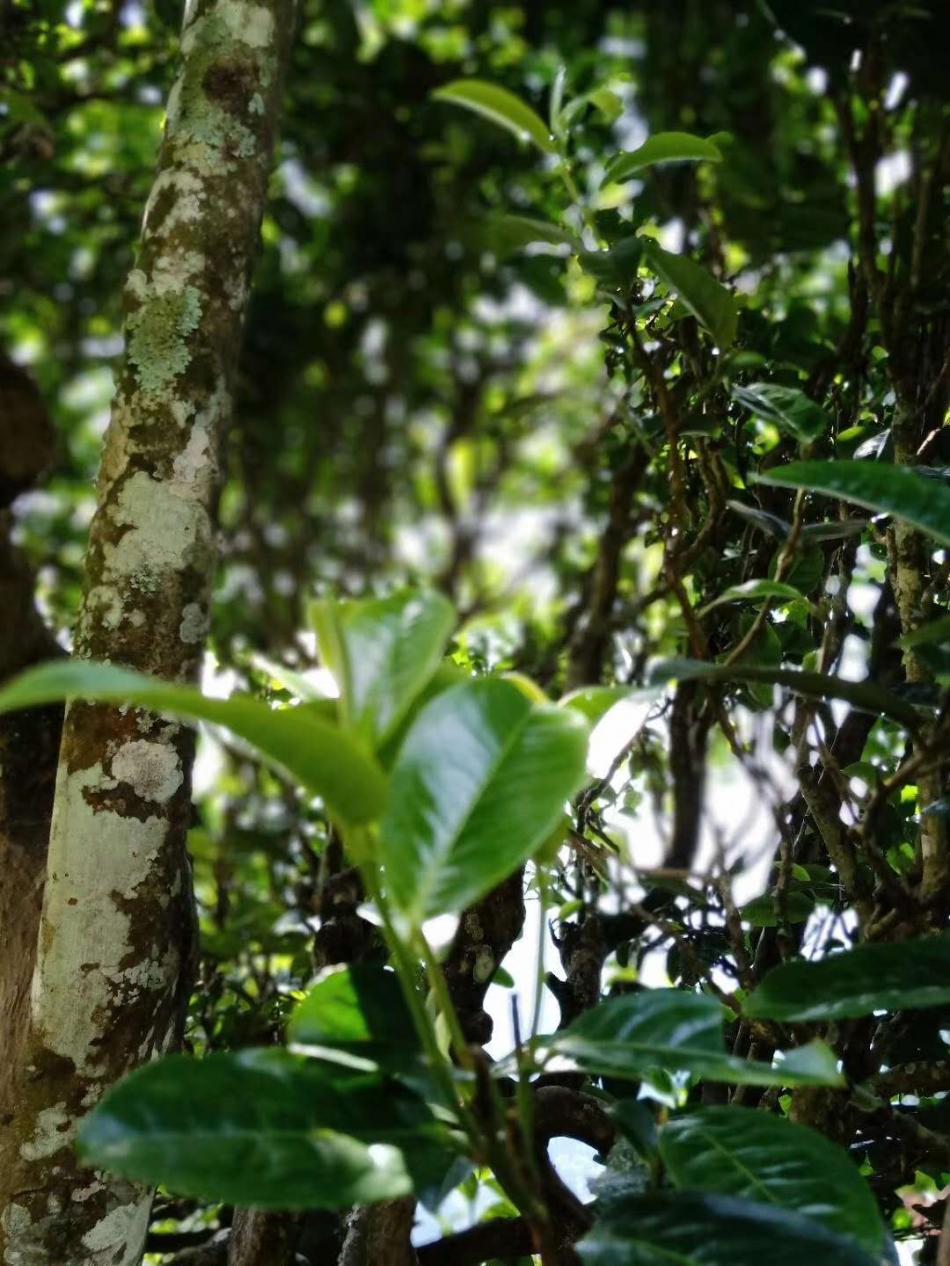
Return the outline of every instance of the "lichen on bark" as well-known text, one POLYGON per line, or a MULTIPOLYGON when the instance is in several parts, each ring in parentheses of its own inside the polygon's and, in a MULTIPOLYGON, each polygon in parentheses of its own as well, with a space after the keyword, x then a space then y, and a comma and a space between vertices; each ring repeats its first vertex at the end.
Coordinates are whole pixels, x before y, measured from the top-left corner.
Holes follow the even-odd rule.
MULTIPOLYGON (((222 436, 228 421, 243 313, 257 246, 293 18, 292 0, 190 0, 181 40, 182 68, 166 109, 166 129, 135 263, 126 288, 125 355, 119 366, 88 548, 76 652, 174 679, 194 678, 199 667, 215 561, 214 524, 222 436)), ((130 1184, 81 1168, 72 1146, 77 1123, 113 1080, 175 1041, 189 984, 193 913, 185 839, 189 816, 190 733, 140 710, 74 705, 68 710, 60 756, 26 1042, 6 1076, 13 1110, 0 1131, 0 1261, 7 1266, 131 1266, 141 1258, 151 1197, 130 1184)))

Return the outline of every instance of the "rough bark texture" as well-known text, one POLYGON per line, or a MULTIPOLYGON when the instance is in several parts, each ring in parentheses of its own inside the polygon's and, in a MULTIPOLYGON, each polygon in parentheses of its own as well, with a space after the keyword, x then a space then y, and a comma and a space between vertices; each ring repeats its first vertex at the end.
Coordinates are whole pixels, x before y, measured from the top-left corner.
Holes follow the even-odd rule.
MULTIPOLYGON (((144 220, 140 252, 126 289, 125 354, 118 375, 89 546, 76 652, 176 679, 195 677, 206 630, 215 552, 213 522, 222 432, 228 417, 242 320, 262 214, 292 20, 292 0, 189 0, 182 32, 183 70, 168 100, 166 132, 144 220)), ((140 711, 76 705, 67 712, 59 763, 41 920, 31 990, 29 1038, 18 1065, 6 1073, 11 1106, 0 1143, 0 1251, 5 1266, 126 1266, 140 1259, 150 1207, 150 1193, 81 1167, 71 1146, 77 1123, 111 1082, 174 1042, 187 985, 193 911, 184 841, 188 821, 190 738, 177 726, 140 711)))
POLYGON ((347 1233, 337 1266, 417 1266, 418 1259, 410 1240, 415 1214, 415 1198, 409 1197, 366 1207, 354 1208, 347 1220, 347 1233))
POLYGON ((227 1260, 228 1266, 251 1266, 256 1263, 263 1266, 293 1266, 297 1260, 297 1246, 302 1219, 300 1215, 239 1208, 235 1214, 228 1245, 227 1260))

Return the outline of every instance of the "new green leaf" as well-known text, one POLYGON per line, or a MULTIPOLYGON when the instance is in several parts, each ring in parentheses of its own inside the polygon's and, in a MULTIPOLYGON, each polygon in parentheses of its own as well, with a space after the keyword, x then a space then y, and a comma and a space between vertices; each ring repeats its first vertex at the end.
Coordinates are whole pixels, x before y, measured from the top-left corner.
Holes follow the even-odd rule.
POLYGON ((924 475, 909 467, 869 461, 808 461, 777 468, 757 477, 758 482, 776 486, 802 488, 812 492, 833 496, 862 506, 879 514, 890 514, 903 520, 931 536, 945 546, 950 545, 950 486, 941 479, 924 475))
POLYGON ((726 349, 733 343, 737 331, 738 311, 733 295, 714 278, 706 269, 689 259, 663 250, 652 239, 642 238, 644 258, 647 264, 669 288, 675 291, 686 308, 712 336, 719 349, 726 349))
POLYGON ((820 1021, 862 1016, 877 1010, 922 1008, 950 1004, 950 933, 931 938, 865 945, 812 962, 801 960, 788 962, 770 971, 744 1003, 743 1009, 749 1017, 789 1021, 820 1021))
POLYGON ((193 721, 203 721, 222 726, 246 742, 267 761, 278 766, 298 780, 310 792, 323 798, 332 814, 345 823, 360 824, 379 816, 386 802, 387 784, 383 771, 358 741, 309 707, 272 708, 264 702, 240 695, 226 700, 207 698, 194 688, 176 685, 108 664, 77 660, 52 662, 23 673, 0 692, 0 714, 70 698, 141 707, 193 721))
POLYGON ((605 174, 605 182, 622 182, 644 168, 663 163, 694 161, 722 162, 722 152, 712 141, 688 133, 672 131, 655 133, 635 150, 619 154, 608 163, 605 174))
POLYGON ((670 1121, 660 1133, 659 1149, 668 1174, 677 1187, 736 1196, 797 1211, 825 1225, 831 1230, 858 1240, 870 1253, 879 1254, 885 1242, 885 1230, 875 1198, 848 1153, 812 1129, 772 1114, 733 1105, 705 1107, 670 1121))
POLYGON ((382 746, 398 725, 439 664, 456 619, 452 603, 436 592, 404 591, 385 598, 343 602, 321 601, 312 604, 311 617, 316 629, 323 658, 333 673, 341 693, 341 712, 346 723, 375 748, 382 746))
POLYGON ((554 153, 556 149, 547 126, 534 110, 513 93, 492 83, 476 79, 459 79, 441 87, 432 94, 434 98, 461 106, 483 116, 499 126, 508 130, 521 139, 529 139, 545 153, 554 153))
POLYGON ((393 768, 390 805, 380 827, 380 850, 394 907, 416 924, 433 915, 462 910, 512 873, 551 835, 563 814, 565 802, 578 790, 584 779, 588 729, 576 712, 533 703, 514 683, 495 679, 481 679, 451 689, 433 699, 421 712, 410 729, 393 768))

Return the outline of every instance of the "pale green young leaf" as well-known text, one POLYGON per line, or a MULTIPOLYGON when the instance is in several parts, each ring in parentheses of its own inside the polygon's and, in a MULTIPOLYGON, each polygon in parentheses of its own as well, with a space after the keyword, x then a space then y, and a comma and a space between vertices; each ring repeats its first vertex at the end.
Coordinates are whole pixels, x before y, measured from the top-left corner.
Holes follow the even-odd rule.
POLYGON ((384 598, 338 602, 322 600, 311 605, 311 614, 323 658, 333 673, 340 691, 340 712, 345 723, 375 748, 383 747, 439 665, 456 617, 451 603, 437 592, 403 591, 384 598))
POLYGON ((720 349, 726 349, 733 343, 737 331, 738 311, 734 296, 704 268, 688 258, 665 251, 650 238, 642 238, 644 259, 647 264, 668 287, 676 292, 685 307, 711 335, 720 349))
POLYGON ((605 174, 605 183, 618 183, 626 180, 638 172, 650 166, 674 162, 722 161, 722 152, 714 142, 685 132, 656 132, 635 150, 618 154, 608 163, 605 174))
POLYGON ((419 924, 429 916, 462 910, 516 870, 555 831, 567 801, 584 782, 588 729, 576 712, 533 703, 514 683, 495 679, 480 679, 449 689, 432 700, 417 716, 401 747, 392 772, 392 795, 380 829, 380 853, 393 906, 412 923, 419 924))
POLYGON ((548 127, 532 108, 508 90, 489 82, 476 79, 458 79, 437 89, 432 95, 436 99, 460 106, 479 114, 522 139, 530 139, 543 153, 554 153, 556 148, 550 134, 548 127))
POLYGON ((383 771, 358 741, 308 706, 277 708, 243 695, 224 700, 208 698, 195 688, 168 683, 112 665, 79 660, 57 660, 25 672, 0 691, 0 714, 70 698, 140 707, 192 721, 203 721, 222 726, 251 746, 262 758, 286 771, 311 793, 322 797, 331 813, 344 823, 363 823, 378 817, 386 803, 387 785, 383 771))

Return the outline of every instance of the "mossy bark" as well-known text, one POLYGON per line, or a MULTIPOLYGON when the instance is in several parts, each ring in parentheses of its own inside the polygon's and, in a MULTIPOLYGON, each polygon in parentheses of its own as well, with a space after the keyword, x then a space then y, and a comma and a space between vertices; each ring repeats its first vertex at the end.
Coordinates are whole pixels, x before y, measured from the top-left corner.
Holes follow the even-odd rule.
MULTIPOLYGON (((125 355, 120 367, 98 485, 98 505, 87 552, 83 605, 76 637, 76 652, 178 680, 195 678, 202 655, 215 559, 214 517, 222 436, 228 421, 242 322, 258 241, 293 18, 292 0, 188 0, 182 34, 182 70, 168 100, 166 128, 137 258, 126 289, 125 355)), ((19 1059, 2 1074, 9 1108, 0 1137, 0 1260, 7 1266, 126 1266, 141 1260, 150 1194, 81 1166, 72 1147, 77 1124, 106 1088, 131 1068, 175 1043, 189 982, 193 905, 184 842, 189 816, 190 740, 179 727, 145 712, 75 704, 67 712, 60 755, 26 1039, 19 1059)))

